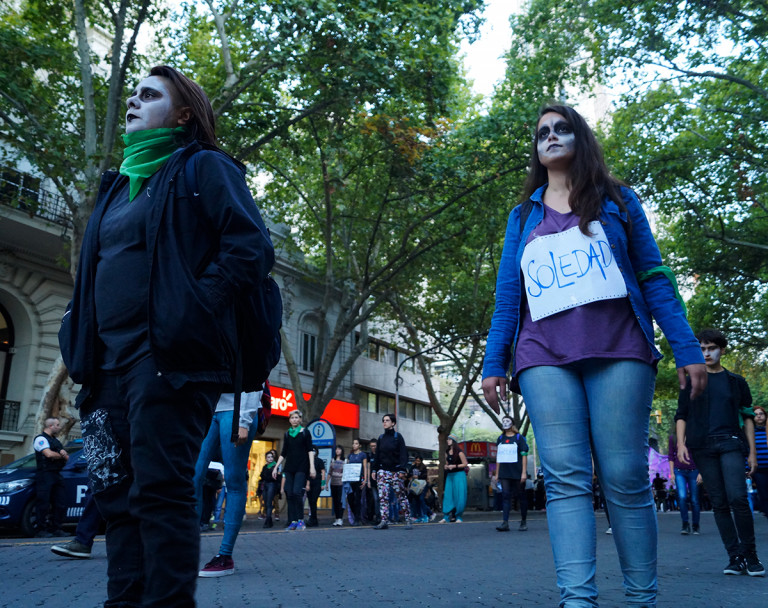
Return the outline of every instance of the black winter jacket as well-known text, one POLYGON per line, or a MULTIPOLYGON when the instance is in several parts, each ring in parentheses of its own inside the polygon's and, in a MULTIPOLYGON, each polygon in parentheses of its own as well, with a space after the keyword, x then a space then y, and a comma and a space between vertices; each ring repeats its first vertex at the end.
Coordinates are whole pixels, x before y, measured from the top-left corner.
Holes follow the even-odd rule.
MULTIPOLYGON (((235 299, 261 282, 274 265, 274 250, 266 228, 244 179, 245 167, 220 150, 194 142, 176 151, 159 170, 158 189, 150 195, 157 200, 147 220, 147 263, 150 268, 148 309, 150 347, 158 369, 176 389, 190 380, 230 384, 237 342, 234 306, 235 299)), ((85 387, 77 403, 86 397, 96 374, 98 341, 94 301, 94 282, 98 251, 99 226, 112 195, 128 180, 116 172, 104 173, 95 207, 85 231, 72 299, 63 318, 58 338, 63 358, 72 379, 85 387)))
MULTIPOLYGON (((707 438, 709 433, 710 411, 709 387, 698 397, 694 401, 689 400, 691 387, 689 377, 686 387, 679 392, 678 405, 675 420, 686 420, 686 447, 698 449, 707 447, 707 438)), ((751 409, 752 397, 748 384, 743 377, 726 369, 731 394, 728 403, 716 404, 716 407, 727 407, 734 427, 739 429, 742 425, 741 415, 754 416, 751 409)))
POLYGON ((401 434, 390 429, 386 431, 378 438, 376 456, 376 464, 377 470, 384 470, 392 472, 407 472, 408 456, 405 442, 401 434))

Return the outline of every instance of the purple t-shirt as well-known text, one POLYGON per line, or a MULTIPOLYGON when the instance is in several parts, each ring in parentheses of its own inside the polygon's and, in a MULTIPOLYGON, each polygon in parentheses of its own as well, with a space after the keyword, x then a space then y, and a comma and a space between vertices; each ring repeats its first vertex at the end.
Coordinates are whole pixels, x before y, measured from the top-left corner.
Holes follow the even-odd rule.
MULTIPOLYGON (((515 374, 534 366, 558 366, 589 358, 638 359, 655 366, 655 359, 636 319, 628 297, 618 299, 604 300, 589 303, 548 316, 537 321, 532 320, 527 298, 525 300, 521 326, 515 351, 515 374)), ((544 217, 529 235, 526 244, 538 237, 562 232, 578 225, 579 217, 572 212, 562 214, 544 205, 544 217)))

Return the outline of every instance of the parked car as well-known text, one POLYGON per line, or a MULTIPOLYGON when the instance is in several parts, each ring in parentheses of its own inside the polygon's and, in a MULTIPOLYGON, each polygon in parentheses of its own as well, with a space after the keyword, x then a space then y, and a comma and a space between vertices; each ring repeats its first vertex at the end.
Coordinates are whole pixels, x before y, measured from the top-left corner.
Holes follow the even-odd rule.
MULTIPOLYGON (((0 528, 18 530, 25 536, 33 536, 36 532, 35 491, 36 460, 34 452, 0 468, 0 528)), ((68 443, 65 448, 71 456, 62 471, 65 489, 64 498, 66 508, 64 524, 76 524, 82 514, 86 495, 88 491, 86 462, 81 440, 68 443)))

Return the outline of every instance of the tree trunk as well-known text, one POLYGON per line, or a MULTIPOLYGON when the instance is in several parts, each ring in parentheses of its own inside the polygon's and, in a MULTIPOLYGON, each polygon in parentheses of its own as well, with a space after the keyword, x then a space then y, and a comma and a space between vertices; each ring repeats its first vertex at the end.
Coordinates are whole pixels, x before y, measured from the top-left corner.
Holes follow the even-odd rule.
POLYGON ((62 429, 62 437, 66 437, 75 423, 79 420, 79 416, 71 408, 74 396, 72 390, 73 384, 69 377, 68 372, 63 362, 61 355, 59 355, 52 367, 45 385, 39 409, 39 413, 35 428, 35 434, 42 432, 45 420, 49 418, 65 419, 62 429))

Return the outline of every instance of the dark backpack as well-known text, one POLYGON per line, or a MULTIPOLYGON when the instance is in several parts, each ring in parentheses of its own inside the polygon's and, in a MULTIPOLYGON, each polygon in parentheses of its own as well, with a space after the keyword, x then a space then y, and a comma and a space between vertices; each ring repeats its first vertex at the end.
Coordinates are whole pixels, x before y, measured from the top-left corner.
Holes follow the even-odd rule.
MULTIPOLYGON (((233 442, 237 440, 241 397, 242 392, 261 391, 271 371, 280 360, 281 352, 282 300, 279 287, 272 277, 268 275, 251 293, 236 302, 235 309, 239 339, 233 374, 233 386, 225 388, 225 392, 234 392, 234 407, 232 437, 233 442)), ((184 178, 186 188, 193 193, 198 191, 197 168, 197 155, 195 154, 185 163, 184 178)), ((270 406, 264 413, 264 430, 271 414, 271 401, 270 406)), ((262 418, 263 406, 259 411, 262 418)))

